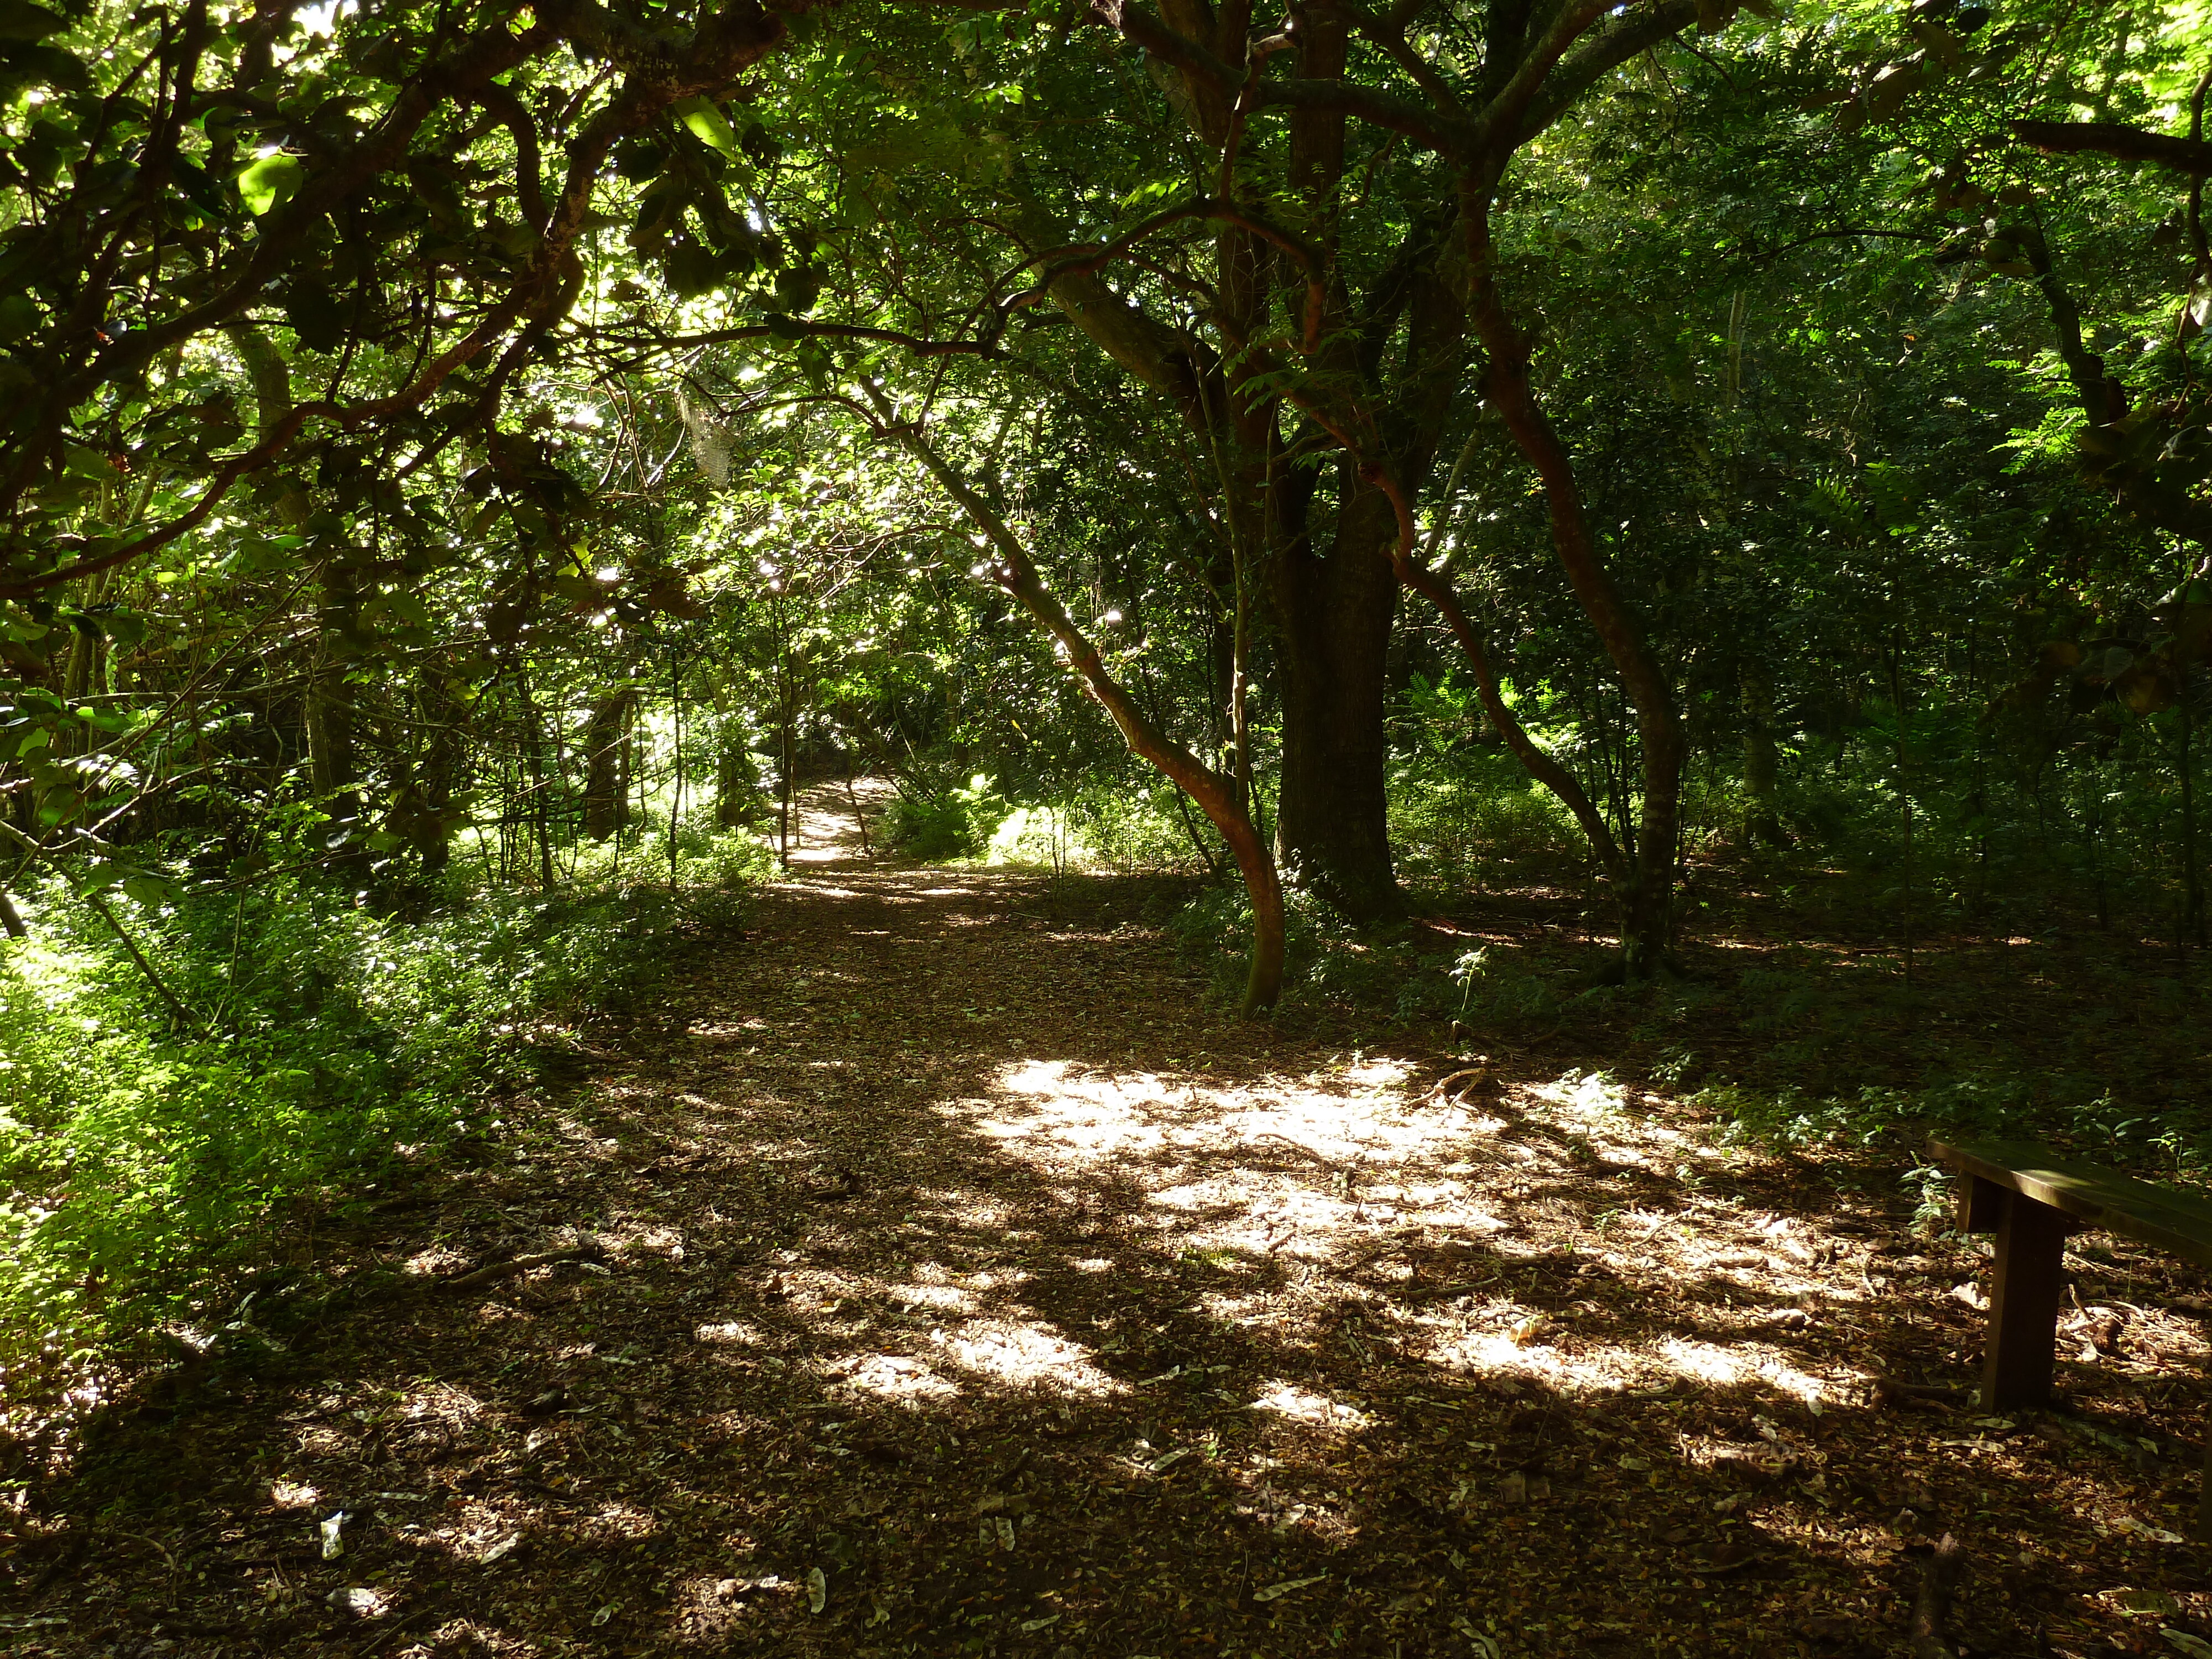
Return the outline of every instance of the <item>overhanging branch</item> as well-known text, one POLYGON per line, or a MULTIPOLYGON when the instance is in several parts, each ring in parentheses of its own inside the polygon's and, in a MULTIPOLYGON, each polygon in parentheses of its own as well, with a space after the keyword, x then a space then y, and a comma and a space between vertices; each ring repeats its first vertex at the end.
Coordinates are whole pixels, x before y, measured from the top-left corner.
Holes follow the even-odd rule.
POLYGON ((2157 134, 2119 123, 2068 123, 2021 119, 2009 124, 2015 136, 2032 147, 2047 153, 2100 153, 2130 161, 2146 161, 2195 177, 2212 176, 2212 143, 2157 134))

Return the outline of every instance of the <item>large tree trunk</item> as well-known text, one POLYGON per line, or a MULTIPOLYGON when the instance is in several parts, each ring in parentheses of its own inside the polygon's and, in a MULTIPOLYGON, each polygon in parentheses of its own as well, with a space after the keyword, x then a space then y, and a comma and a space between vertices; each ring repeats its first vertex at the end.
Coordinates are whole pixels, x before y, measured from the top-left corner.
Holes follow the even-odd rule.
POLYGON ((628 685, 602 691, 592 704, 585 739, 586 775, 584 804, 584 832, 594 842, 605 842, 626 822, 628 800, 622 777, 623 744, 629 729, 635 697, 628 685))
MULTIPOLYGON (((1397 526, 1391 503, 1349 457, 1340 464, 1332 546, 1318 547, 1303 514, 1285 501, 1285 473, 1278 467, 1267 521, 1278 641, 1284 747, 1276 836, 1284 875, 1356 923, 1385 920, 1401 908, 1389 837, 1384 690, 1397 587, 1389 556, 1397 526)), ((1273 266, 1272 294, 1290 317, 1304 316, 1304 354, 1309 371, 1334 378, 1361 375, 1361 325, 1379 335, 1391 331, 1374 315, 1355 319, 1335 257, 1335 231, 1346 156, 1346 118, 1340 109, 1300 108, 1289 116, 1288 173, 1318 264, 1304 270, 1241 227, 1231 234, 1253 263, 1273 266)), ((1300 15, 1295 48, 1298 76, 1315 83, 1344 77, 1350 40, 1346 17, 1325 6, 1300 15)), ((1250 339, 1261 331, 1260 306, 1225 307, 1236 338, 1250 339)), ((1273 398, 1264 406, 1271 441, 1278 422, 1273 398)), ((1309 492, 1293 486, 1301 508, 1309 492)))
POLYGON ((1337 520, 1338 542, 1324 558, 1301 543, 1271 561, 1284 735, 1276 851, 1284 876, 1357 923, 1396 915, 1401 904, 1389 838, 1384 705, 1387 658, 1398 587, 1388 552, 1396 531, 1390 504, 1380 490, 1356 484, 1337 520))

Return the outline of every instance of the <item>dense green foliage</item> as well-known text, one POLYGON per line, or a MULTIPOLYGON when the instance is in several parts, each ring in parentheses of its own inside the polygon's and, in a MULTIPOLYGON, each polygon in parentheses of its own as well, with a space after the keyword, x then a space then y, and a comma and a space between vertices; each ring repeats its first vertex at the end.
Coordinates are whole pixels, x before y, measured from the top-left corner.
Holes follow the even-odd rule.
POLYGON ((107 1340, 149 1328, 231 1264, 260 1260, 271 1228, 356 1212, 402 1192, 407 1171, 466 1155, 500 1131, 501 1101, 574 1044, 580 1018, 629 1005, 688 927, 726 920, 757 852, 702 838, 682 850, 680 901, 659 867, 623 881, 603 860, 556 892, 532 893, 448 877, 406 917, 378 915, 295 870, 137 913, 119 929, 53 878, 34 890, 33 935, 0 956, 0 1304, 9 1311, 0 1368, 21 1390, 43 1399, 76 1376, 107 1340))

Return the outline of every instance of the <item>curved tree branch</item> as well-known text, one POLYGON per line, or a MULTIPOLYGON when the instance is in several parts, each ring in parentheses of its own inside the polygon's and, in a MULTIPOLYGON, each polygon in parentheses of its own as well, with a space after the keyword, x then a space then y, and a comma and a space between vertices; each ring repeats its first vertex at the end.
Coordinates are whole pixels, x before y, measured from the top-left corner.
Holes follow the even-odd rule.
POLYGON ((2030 146, 2047 153, 2097 153, 2133 161, 2146 161, 2193 176, 2212 176, 2212 143, 2157 134, 2118 123, 2072 123, 2020 119, 2009 124, 2014 135, 2030 146))

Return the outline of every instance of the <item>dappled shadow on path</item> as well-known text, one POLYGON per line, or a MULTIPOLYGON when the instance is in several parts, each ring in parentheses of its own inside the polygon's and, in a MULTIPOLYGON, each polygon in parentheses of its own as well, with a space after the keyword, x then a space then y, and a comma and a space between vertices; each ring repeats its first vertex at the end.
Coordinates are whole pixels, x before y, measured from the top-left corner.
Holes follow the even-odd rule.
MULTIPOLYGON (((2029 1653, 2045 1626, 2061 1651, 2125 1633, 2116 1591, 2166 1595, 2161 1622, 2191 1629, 2193 1557, 2166 1542, 2187 1485, 2171 1446, 2125 1456, 2145 1377, 2093 1367, 2072 1377, 2109 1440, 1870 1406, 1873 1379, 1963 1380, 1978 1320, 1947 1291, 1974 1271, 1965 1251, 1909 1238, 1894 1187, 1859 1193, 1802 1165, 1729 1152, 1668 1103, 1585 1077, 1530 1074, 1504 1054, 1457 1099, 1430 1089, 1455 1062, 1417 1050, 1345 1053, 1219 1018, 1133 911, 1127 885, 848 865, 771 886, 746 938, 712 941, 565 1103, 520 1115, 502 1158, 341 1247, 356 1273, 394 1267, 421 1284, 307 1322, 179 1408, 118 1424, 34 1528, 36 1651, 352 1654, 1373 1655, 1881 1652, 1895 1644, 1924 1543, 1959 1529, 1978 1567, 1965 1627, 1984 1651, 2029 1653), (599 1249, 458 1292, 429 1283, 507 1255, 599 1249)), ((2137 1359, 2179 1370, 2185 1334, 2142 1312, 2137 1359)))

